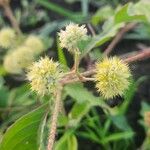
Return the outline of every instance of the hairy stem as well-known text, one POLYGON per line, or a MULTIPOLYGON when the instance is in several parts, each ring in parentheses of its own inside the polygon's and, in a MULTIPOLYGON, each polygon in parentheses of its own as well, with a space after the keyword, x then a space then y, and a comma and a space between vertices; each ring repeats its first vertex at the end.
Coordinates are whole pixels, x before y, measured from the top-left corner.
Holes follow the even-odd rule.
POLYGON ((75 52, 75 54, 74 58, 75 56, 74 61, 74 68, 76 74, 78 71, 79 64, 80 60, 80 53, 79 52, 75 52))
POLYGON ((50 131, 49 135, 48 140, 47 150, 52 150, 53 148, 53 147, 55 140, 56 131, 57 127, 57 123, 58 117, 60 110, 60 104, 62 91, 63 87, 61 85, 59 86, 58 87, 58 88, 56 92, 56 98, 54 102, 54 107, 52 116, 51 120, 50 131))
POLYGON ((140 52, 137 54, 129 57, 124 60, 124 61, 129 63, 139 60, 145 59, 150 57, 150 48, 148 49, 146 49, 141 52, 140 52))
POLYGON ((9 4, 10 3, 3 5, 2 5, 4 9, 6 15, 10 21, 13 27, 16 31, 19 35, 21 32, 20 27, 19 29, 19 25, 14 15, 13 14, 12 10, 9 4))

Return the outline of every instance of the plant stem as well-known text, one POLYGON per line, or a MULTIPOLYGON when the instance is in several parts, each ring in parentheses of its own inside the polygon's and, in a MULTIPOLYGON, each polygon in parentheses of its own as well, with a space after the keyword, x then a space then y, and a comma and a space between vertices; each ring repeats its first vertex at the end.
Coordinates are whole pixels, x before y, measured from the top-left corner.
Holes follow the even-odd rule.
POLYGON ((134 28, 137 24, 138 23, 130 23, 126 25, 124 26, 126 27, 124 27, 120 30, 112 41, 108 46, 106 49, 103 54, 105 55, 103 56, 107 56, 109 53, 110 55, 110 53, 119 41, 121 40, 125 33, 129 31, 134 28))
MULTIPOLYGON (((93 81, 93 78, 87 78, 90 76, 94 74, 95 74, 96 71, 94 66, 92 69, 91 67, 91 70, 86 71, 82 73, 81 74, 80 72, 81 78, 80 77, 76 77, 76 75, 71 75, 70 78, 68 76, 67 80, 62 80, 60 81, 62 85, 70 84, 71 83, 78 82, 82 81, 80 82, 89 81, 93 81)), ((124 62, 131 63, 142 59, 149 58, 150 56, 150 48, 147 48, 135 54, 130 55, 126 58, 123 59, 124 62)))
POLYGON ((62 85, 59 85, 57 90, 56 93, 56 100, 54 102, 54 107, 52 116, 51 120, 50 131, 49 135, 48 140, 47 150, 52 150, 53 148, 53 144, 54 146, 56 132, 57 126, 57 122, 60 109, 60 105, 62 90, 63 89, 62 85))
POLYGON ((97 35, 96 34, 91 24, 89 23, 88 22, 87 26, 90 31, 92 35, 93 36, 97 35))
POLYGON ((76 74, 78 71, 79 64, 80 60, 80 53, 79 52, 75 52, 74 59, 74 70, 76 74))
POLYGON ((2 5, 4 9, 6 15, 10 21, 13 27, 19 35, 20 33, 21 35, 21 29, 20 31, 19 25, 14 15, 13 14, 12 10, 9 4, 10 3, 2 5))
POLYGON ((146 49, 141 52, 140 52, 137 54, 129 57, 123 60, 128 63, 129 63, 139 60, 143 59, 148 58, 150 57, 150 48, 148 49, 146 49))

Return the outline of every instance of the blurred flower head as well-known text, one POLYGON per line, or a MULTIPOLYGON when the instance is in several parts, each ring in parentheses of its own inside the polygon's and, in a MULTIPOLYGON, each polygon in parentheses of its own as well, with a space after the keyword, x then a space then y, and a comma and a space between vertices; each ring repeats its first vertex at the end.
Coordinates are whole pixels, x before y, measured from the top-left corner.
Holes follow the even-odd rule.
POLYGON ((35 59, 35 58, 31 49, 31 48, 25 46, 21 46, 19 47, 15 50, 12 50, 12 52, 7 54, 5 58, 4 59, 4 67, 7 72, 14 74, 18 74, 22 73, 24 69, 28 67, 28 66, 32 64, 32 63, 35 59))
POLYGON ((27 77, 30 82, 32 90, 37 92, 38 94, 43 96, 48 94, 50 93, 54 93, 56 89, 56 85, 58 84, 58 81, 61 77, 62 73, 58 63, 53 61, 54 60, 47 58, 49 57, 44 57, 46 58, 42 58, 37 62, 33 63, 33 65, 29 67, 29 72, 28 70, 27 77))
POLYGON ((10 48, 12 46, 15 39, 16 35, 14 30, 10 28, 5 28, 1 30, 0 33, 0 46, 4 48, 10 48))
POLYGON ((39 54, 44 51, 44 45, 42 41, 38 36, 30 35, 26 40, 24 44, 32 49, 32 52, 33 50, 35 54, 39 54))
POLYGON ((96 64, 96 71, 95 78, 97 90, 101 93, 103 97, 107 99, 112 98, 119 95, 123 95, 123 92, 128 88, 129 84, 129 78, 131 75, 128 65, 126 64, 120 59, 116 57, 111 57, 113 58, 106 58, 101 62, 96 64))
POLYGON ((66 26, 65 30, 61 30, 58 35, 59 35, 60 46, 63 48, 65 48, 72 53, 73 53, 78 50, 78 46, 79 42, 87 39, 88 37, 87 32, 87 28, 86 30, 85 25, 79 26, 78 24, 70 23, 70 24, 66 26))
POLYGON ((10 53, 5 56, 3 65, 6 71, 13 74, 20 74, 22 71, 20 67, 17 63, 15 59, 14 60, 15 56, 16 58, 15 53, 10 53))

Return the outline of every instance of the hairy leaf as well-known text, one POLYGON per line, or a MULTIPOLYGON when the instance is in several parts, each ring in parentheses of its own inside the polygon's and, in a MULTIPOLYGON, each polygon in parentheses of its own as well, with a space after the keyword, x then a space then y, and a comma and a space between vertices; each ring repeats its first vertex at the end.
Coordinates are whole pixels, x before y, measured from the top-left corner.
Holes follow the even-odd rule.
POLYGON ((38 141, 37 143, 38 132, 40 125, 40 124, 43 119, 43 117, 47 109, 47 105, 45 105, 25 115, 16 121, 6 132, 4 136, 0 145, 0 150, 32 150, 30 149, 38 150, 38 141))

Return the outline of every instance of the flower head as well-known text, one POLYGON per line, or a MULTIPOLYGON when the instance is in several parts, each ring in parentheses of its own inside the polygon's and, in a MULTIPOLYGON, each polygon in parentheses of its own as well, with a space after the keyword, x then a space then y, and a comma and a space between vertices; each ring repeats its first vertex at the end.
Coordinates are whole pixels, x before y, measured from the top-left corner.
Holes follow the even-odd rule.
POLYGON ((31 49, 31 48, 25 46, 21 46, 19 47, 15 50, 12 50, 12 52, 7 54, 5 58, 4 59, 4 67, 7 72, 14 74, 18 74, 22 73, 24 69, 28 67, 35 59, 35 58, 31 49))
POLYGON ((103 97, 107 99, 112 98, 119 95, 123 95, 124 90, 125 90, 128 88, 129 84, 129 80, 128 80, 131 75, 128 65, 126 64, 120 59, 116 57, 112 57, 114 58, 105 58, 102 62, 98 63, 97 62, 96 68, 96 72, 95 76, 96 86, 99 92, 101 93, 103 97))
POLYGON ((15 56, 16 58, 15 53, 10 53, 5 56, 3 65, 6 71, 13 74, 20 74, 22 71, 20 67, 16 62, 15 56))
POLYGON ((31 88, 32 90, 37 92, 38 94, 43 96, 47 94, 52 93, 55 91, 58 81, 61 77, 61 71, 57 62, 53 62, 53 60, 48 58, 49 57, 44 57, 46 58, 42 58, 37 62, 33 63, 33 64, 29 69, 29 71, 27 75, 28 80, 31 82, 31 88))
POLYGON ((86 40, 88 36, 87 33, 87 28, 86 30, 85 25, 79 26, 78 24, 70 23, 71 24, 67 25, 65 30, 61 30, 58 35, 59 35, 60 46, 63 48, 65 48, 72 53, 74 53, 77 49, 78 51, 78 43, 81 41, 86 40))
POLYGON ((14 30, 10 28, 5 28, 1 30, 0 33, 0 46, 4 48, 10 48, 12 46, 15 39, 16 35, 14 30))
POLYGON ((33 52, 34 50, 35 54, 39 54, 44 51, 44 46, 42 41, 39 37, 32 35, 30 35, 26 40, 24 44, 26 45, 24 46, 27 46, 31 48, 33 52))
POLYGON ((14 52, 14 57, 15 55, 14 59, 16 59, 16 63, 22 68, 27 68, 35 59, 33 52, 31 48, 26 46, 21 46, 17 48, 14 52))

